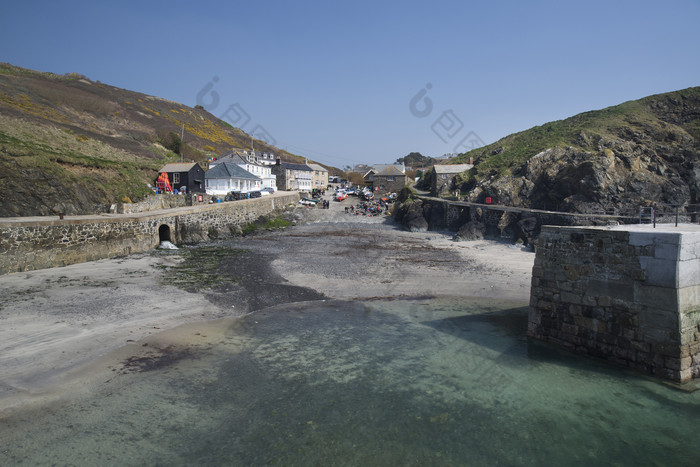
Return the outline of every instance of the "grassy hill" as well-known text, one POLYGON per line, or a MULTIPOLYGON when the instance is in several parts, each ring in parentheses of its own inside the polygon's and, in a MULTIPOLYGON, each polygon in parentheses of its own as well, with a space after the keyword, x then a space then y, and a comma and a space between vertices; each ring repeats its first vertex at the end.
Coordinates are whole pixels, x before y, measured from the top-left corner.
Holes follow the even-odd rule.
POLYGON ((618 206, 649 205, 655 203, 685 204, 700 203, 700 192, 698 158, 700 146, 700 86, 627 102, 601 110, 587 112, 559 121, 555 121, 507 136, 494 143, 456 157, 449 163, 467 163, 473 157, 476 166, 461 178, 461 187, 470 199, 481 200, 488 195, 509 204, 585 212, 618 206))
MULTIPOLYGON (((151 194, 147 184, 154 181, 158 169, 168 162, 183 160, 199 162, 233 149, 250 149, 251 136, 210 114, 200 107, 194 108, 160 98, 118 88, 92 80, 78 74, 59 75, 28 70, 7 64, 0 64, 0 216, 50 215, 65 211, 69 214, 103 212, 109 204, 128 198, 135 201, 151 194)), ((284 161, 303 162, 303 158, 271 146, 260 140, 253 140, 256 150, 274 153, 284 161)))

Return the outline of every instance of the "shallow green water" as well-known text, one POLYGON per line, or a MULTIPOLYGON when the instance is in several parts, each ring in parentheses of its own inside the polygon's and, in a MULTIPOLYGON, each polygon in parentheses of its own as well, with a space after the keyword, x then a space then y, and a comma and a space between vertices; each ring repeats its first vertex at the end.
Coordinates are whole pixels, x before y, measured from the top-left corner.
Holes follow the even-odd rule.
POLYGON ((461 299, 356 303, 314 302, 261 312, 228 324, 226 338, 216 346, 160 368, 122 377, 96 397, 16 414, 0 423, 0 465, 257 465, 266 464, 305 465, 697 465, 700 454, 697 438, 700 425, 700 391, 688 394, 645 377, 527 341, 525 335, 527 308, 511 304, 461 299))

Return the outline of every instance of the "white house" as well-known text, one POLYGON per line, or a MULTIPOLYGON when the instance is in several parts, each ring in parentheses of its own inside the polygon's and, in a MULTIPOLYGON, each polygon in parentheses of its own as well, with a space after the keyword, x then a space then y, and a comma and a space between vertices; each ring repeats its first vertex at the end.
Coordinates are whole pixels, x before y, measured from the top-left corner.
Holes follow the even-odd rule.
POLYGON ((276 179, 276 175, 272 174, 271 166, 256 163, 256 158, 252 155, 246 154, 242 155, 232 152, 231 152, 209 163, 210 168, 215 167, 223 163, 229 163, 234 164, 240 167, 261 179, 261 184, 260 189, 267 188, 277 189, 276 179))
POLYGON ((205 172, 206 193, 213 195, 224 195, 232 191, 239 191, 245 193, 252 191, 259 191, 262 187, 262 182, 261 178, 247 171, 235 164, 224 162, 216 165, 205 172))

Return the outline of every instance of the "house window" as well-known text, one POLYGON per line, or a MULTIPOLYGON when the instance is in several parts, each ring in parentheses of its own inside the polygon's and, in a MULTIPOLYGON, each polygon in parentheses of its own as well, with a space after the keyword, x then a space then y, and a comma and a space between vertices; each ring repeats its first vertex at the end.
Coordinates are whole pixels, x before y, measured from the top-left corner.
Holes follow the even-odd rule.
POLYGON ((173 183, 176 184, 180 183, 180 173, 173 173, 173 183))
POLYGON ((442 174, 441 177, 444 181, 445 180, 447 179, 447 175, 446 174, 442 174))
POLYGON ((395 178, 393 177, 387 177, 387 182, 391 182, 395 181, 395 178))

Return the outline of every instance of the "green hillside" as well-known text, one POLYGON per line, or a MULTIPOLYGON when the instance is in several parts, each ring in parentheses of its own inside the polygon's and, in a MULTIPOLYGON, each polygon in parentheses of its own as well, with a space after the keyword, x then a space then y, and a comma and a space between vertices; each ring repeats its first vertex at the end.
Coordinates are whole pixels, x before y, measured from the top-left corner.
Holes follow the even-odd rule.
MULTIPOLYGON (((0 216, 47 215, 65 211, 70 214, 102 212, 111 204, 127 198, 136 201, 150 194, 147 184, 154 181, 158 169, 166 163, 180 160, 202 162, 233 149, 251 149, 251 136, 210 114, 200 107, 193 108, 171 101, 114 87, 77 74, 59 75, 29 70, 0 63, 0 216)), ((284 161, 303 162, 304 158, 289 153, 259 140, 253 140, 255 150, 274 153, 284 161)))
POLYGON ((700 86, 627 102, 601 110, 587 112, 559 121, 555 121, 507 136, 492 144, 470 151, 455 158, 449 163, 465 163, 474 158, 475 168, 463 175, 461 187, 470 199, 478 200, 488 195, 508 203, 533 207, 545 207, 585 211, 589 208, 608 208, 607 204, 700 203, 700 190, 695 173, 700 139, 700 86), (601 192, 613 188, 616 183, 619 188, 617 194, 601 192), (648 190, 642 189, 641 183, 649 183, 648 190), (589 184, 582 187, 587 175, 589 184), (588 173, 583 169, 586 163, 589 167, 588 173), (589 206, 580 210, 583 203, 589 206), (563 187, 566 181, 570 188, 563 187))

